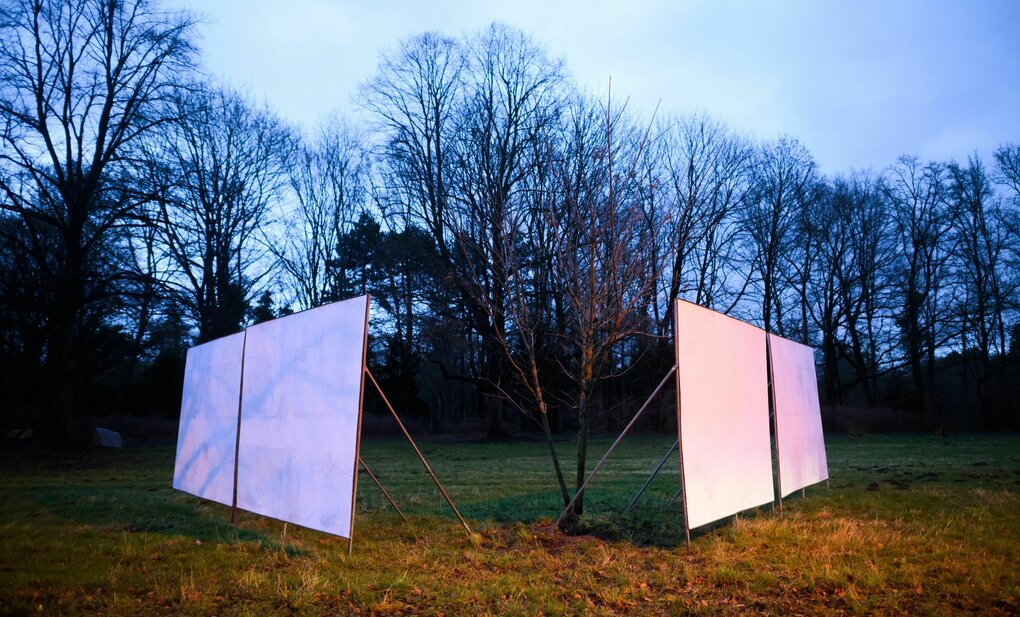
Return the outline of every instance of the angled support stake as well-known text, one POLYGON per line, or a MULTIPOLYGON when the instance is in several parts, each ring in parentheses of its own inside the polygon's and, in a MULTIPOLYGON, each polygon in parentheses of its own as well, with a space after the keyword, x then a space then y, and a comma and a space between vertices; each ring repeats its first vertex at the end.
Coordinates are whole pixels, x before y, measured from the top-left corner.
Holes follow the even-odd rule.
POLYGON ((674 365, 649 397, 623 430, 618 437, 598 462, 593 469, 564 510, 556 520, 554 526, 558 527, 573 508, 576 502, 584 492, 588 485, 616 447, 622 440, 669 379, 676 371, 677 367, 674 365))
POLYGON ((688 553, 691 549, 690 528, 688 510, 688 496, 686 492, 686 465, 684 461, 682 432, 683 428, 682 416, 680 366, 680 322, 679 311, 680 301, 678 297, 674 302, 673 322, 675 362, 674 366, 676 375, 675 388, 675 399, 677 416, 678 450, 678 456, 680 471, 680 486, 678 492, 666 507, 667 509, 676 498, 682 496, 682 511, 685 537, 688 553))
POLYGON ((663 509, 664 511, 669 509, 681 495, 684 488, 680 487, 673 496, 667 503, 663 509))
POLYGON ((404 435, 409 442, 428 473, 444 498, 456 515, 462 525, 469 535, 473 532, 471 530, 431 468, 390 403, 369 369, 365 365, 364 370, 366 374, 379 394, 387 408, 393 416, 404 435))
POLYGON ((239 472, 239 452, 241 428, 241 420, 243 396, 244 375, 247 329, 245 329, 242 341, 242 346, 240 370, 240 382, 238 395, 237 422, 235 438, 233 478, 231 512, 231 525, 236 525, 237 519, 238 476, 239 472))
POLYGON ((359 462, 387 500, 393 508, 400 516, 404 522, 408 521, 406 517, 369 467, 361 457, 358 458, 359 462))
POLYGON ((679 445, 679 439, 677 439, 660 461, 644 484, 632 499, 624 511, 625 514, 630 511, 658 473, 665 464, 672 453, 679 445))
POLYGON ((776 465, 775 480, 775 492, 776 498, 773 503, 773 510, 778 502, 779 513, 783 513, 783 500, 781 474, 781 462, 779 456, 779 439, 778 422, 771 348, 771 334, 766 333, 766 359, 768 396, 771 424, 771 430, 774 436, 775 455, 770 454, 776 465))

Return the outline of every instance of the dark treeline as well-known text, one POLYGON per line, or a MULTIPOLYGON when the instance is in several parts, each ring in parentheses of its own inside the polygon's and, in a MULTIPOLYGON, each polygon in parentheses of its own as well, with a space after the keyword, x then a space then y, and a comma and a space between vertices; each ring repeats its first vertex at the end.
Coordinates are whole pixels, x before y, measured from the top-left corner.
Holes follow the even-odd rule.
MULTIPOLYGON (((1018 429, 1020 416, 1020 145, 1002 145, 991 160, 925 161, 906 155, 883 169, 823 176, 806 148, 791 136, 762 142, 737 134, 707 115, 639 117, 616 93, 586 94, 571 81, 563 64, 524 34, 499 24, 460 40, 433 33, 412 36, 382 55, 377 73, 354 94, 360 123, 338 117, 305 134, 242 93, 209 81, 199 72, 193 18, 141 0, 1 0, 0 5, 0 360, 4 428, 36 426, 56 445, 74 443, 101 415, 177 416, 186 348, 281 314, 368 292, 373 298, 371 365, 396 404, 424 430, 485 432, 490 438, 528 430, 547 435, 577 430, 581 462, 588 432, 620 429, 672 365, 671 300, 683 297, 816 347, 823 403, 915 417, 920 427, 1018 429)), ((677 420, 666 396, 645 429, 670 430, 677 420)))

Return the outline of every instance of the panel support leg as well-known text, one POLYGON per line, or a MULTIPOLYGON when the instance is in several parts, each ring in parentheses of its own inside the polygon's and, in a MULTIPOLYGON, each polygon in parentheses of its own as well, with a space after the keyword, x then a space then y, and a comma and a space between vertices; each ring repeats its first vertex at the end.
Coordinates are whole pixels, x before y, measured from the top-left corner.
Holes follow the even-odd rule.
POLYGON ((679 314, 680 298, 674 299, 673 326, 675 362, 674 366, 676 374, 675 389, 675 400, 677 416, 678 448, 678 457, 680 472, 680 488, 675 499, 682 494, 682 511, 685 537, 688 553, 691 549, 690 531, 685 476, 686 472, 683 453, 682 426, 683 428, 682 418, 680 360, 680 321, 679 314))
POLYGON ((666 505, 663 509, 667 511, 680 496, 683 490, 681 486, 676 492, 672 498, 668 501, 666 505))
POLYGON ((362 458, 359 457, 359 461, 367 473, 393 508, 400 516, 404 522, 408 521, 406 517, 386 490, 376 476, 362 458))
POLYGON ((655 468, 649 477, 639 491, 635 495, 625 509, 624 514, 630 511, 640 497, 667 461, 673 450, 677 448, 679 444, 679 439, 673 443, 673 444, 655 468))
POLYGON ((771 334, 766 332, 766 356, 767 378, 768 398, 771 421, 771 429, 775 439, 775 450, 774 459, 776 467, 775 476, 776 488, 774 504, 778 501, 779 512, 783 513, 783 497, 781 475, 780 452, 780 442, 779 438, 777 410, 775 395, 774 378, 774 374, 772 362, 771 341, 771 334))
POLYGON ((245 329, 242 341, 242 347, 238 398, 237 417, 237 421, 235 437, 235 441, 232 496, 231 511, 231 526, 236 525, 237 517, 237 506, 239 462, 239 451, 241 428, 244 375, 247 329, 245 329))
POLYGON ((559 526, 566 517, 572 510, 574 505, 583 493, 588 485, 612 452, 633 426, 641 415, 660 391, 669 379, 676 371, 676 366, 674 365, 624 429, 614 442, 595 466, 586 479, 579 488, 570 502, 555 522, 555 526, 559 526))
POLYGON ((462 525, 469 535, 473 532, 471 530, 448 494, 436 476, 409 433, 398 416, 371 372, 366 366, 364 370, 367 375, 400 428, 406 438, 409 442, 428 473, 442 495, 456 515, 462 525))

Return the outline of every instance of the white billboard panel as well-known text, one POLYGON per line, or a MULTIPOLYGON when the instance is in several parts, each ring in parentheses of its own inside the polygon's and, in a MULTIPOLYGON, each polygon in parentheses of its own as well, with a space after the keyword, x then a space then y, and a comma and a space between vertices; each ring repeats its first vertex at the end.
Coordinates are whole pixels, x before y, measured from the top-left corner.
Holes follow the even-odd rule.
POLYGON ((765 331, 725 315, 678 299, 676 345, 679 395, 679 419, 686 506, 689 526, 697 527, 753 507, 774 501, 769 421, 765 331))
POLYGON ((827 462, 822 427, 813 352, 812 348, 778 336, 768 335, 772 368, 780 484, 780 495, 785 496, 799 489, 828 479, 827 462))
POLYGON ((334 303, 250 327, 247 332, 242 401, 242 417, 239 446, 237 504, 238 508, 341 536, 350 537, 358 454, 359 420, 368 305, 367 296, 334 303))
POLYGON ((172 487, 228 506, 232 504, 239 400, 244 342, 244 333, 239 333, 202 344, 188 350, 186 361, 178 441, 172 487))

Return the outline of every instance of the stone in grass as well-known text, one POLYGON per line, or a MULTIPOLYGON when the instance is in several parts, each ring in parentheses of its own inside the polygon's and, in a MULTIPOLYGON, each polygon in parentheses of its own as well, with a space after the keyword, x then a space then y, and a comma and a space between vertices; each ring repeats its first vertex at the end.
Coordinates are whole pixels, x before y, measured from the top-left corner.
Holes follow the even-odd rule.
POLYGON ((93 444, 100 447, 123 448, 123 441, 120 433, 106 428, 95 428, 93 444))

